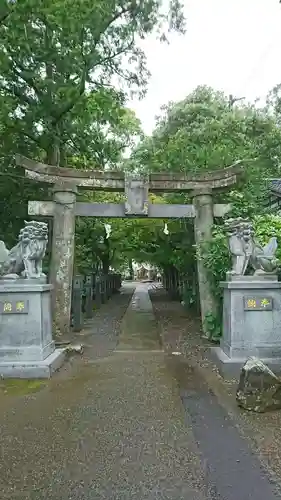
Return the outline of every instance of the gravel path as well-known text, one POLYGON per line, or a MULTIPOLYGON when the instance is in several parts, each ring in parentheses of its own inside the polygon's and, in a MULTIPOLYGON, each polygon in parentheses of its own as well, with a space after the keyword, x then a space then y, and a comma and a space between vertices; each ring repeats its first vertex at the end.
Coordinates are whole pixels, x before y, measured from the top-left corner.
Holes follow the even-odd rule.
POLYGON ((205 462, 206 478, 214 498, 228 500, 245 499, 281 498, 280 487, 281 412, 258 414, 243 411, 237 407, 235 400, 236 383, 223 381, 217 370, 208 358, 209 343, 201 337, 200 319, 187 312, 178 302, 170 300, 165 291, 151 289, 150 294, 163 341, 165 349, 168 353, 174 351, 182 354, 177 356, 176 371, 187 420, 191 423, 194 435, 198 443, 202 458, 205 462))
MULTIPOLYGON (((1 429, 0 440, 2 460, 0 466, 0 487, 2 499, 41 500, 99 499, 130 500, 170 499, 179 500, 208 500, 208 496, 197 448, 190 427, 186 423, 176 379, 171 375, 160 345, 155 336, 157 326, 150 311, 148 316, 142 306, 145 295, 142 288, 140 295, 136 294, 132 303, 136 319, 135 330, 131 321, 132 308, 128 309, 132 339, 131 347, 129 340, 128 317, 124 317, 121 327, 121 336, 125 333, 127 350, 113 351, 116 340, 109 327, 115 324, 113 303, 106 309, 111 319, 104 329, 100 327, 94 332, 90 327, 82 336, 87 342, 86 359, 79 358, 59 376, 55 377, 43 390, 35 394, 6 400, 0 420, 1 429), (135 345, 141 346, 140 338, 153 326, 153 347, 157 344, 157 349, 149 350, 145 341, 144 349, 134 349, 135 345), (102 337, 107 348, 101 347, 97 355, 95 345, 103 344, 102 337)), ((124 299, 120 299, 124 307, 124 299)))
POLYGON ((179 340, 175 342, 169 328, 165 335, 160 310, 165 307, 165 328, 170 303, 154 289, 154 310, 147 293, 151 285, 139 283, 134 293, 134 285, 126 285, 121 294, 103 306, 77 338, 86 344, 85 356, 72 358, 60 372, 38 392, 15 397, 1 395, 0 438, 1 459, 0 464, 0 482, 1 500, 42 500, 225 500, 274 500, 278 499, 265 471, 237 430, 232 421, 209 390, 202 378, 179 356, 172 354, 180 345, 179 340), (127 310, 124 314, 133 292, 133 297, 127 310))

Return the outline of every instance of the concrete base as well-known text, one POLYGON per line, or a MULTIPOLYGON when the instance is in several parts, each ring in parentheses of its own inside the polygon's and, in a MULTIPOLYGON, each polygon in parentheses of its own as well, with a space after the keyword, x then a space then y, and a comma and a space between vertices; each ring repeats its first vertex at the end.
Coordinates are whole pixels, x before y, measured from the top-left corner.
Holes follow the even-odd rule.
MULTIPOLYGON (((248 358, 231 358, 219 347, 211 347, 210 350, 210 356, 211 360, 215 363, 221 375, 225 379, 235 379, 239 380, 240 376, 241 370, 248 358)), ((281 373, 281 357, 277 357, 275 358, 265 358, 261 359, 275 374, 280 375, 281 373)))
POLYGON ((65 349, 56 349, 53 353, 43 360, 37 361, 5 361, 7 362, 0 361, 0 377, 4 378, 40 379, 46 379, 51 378, 52 374, 61 367, 65 359, 65 349))

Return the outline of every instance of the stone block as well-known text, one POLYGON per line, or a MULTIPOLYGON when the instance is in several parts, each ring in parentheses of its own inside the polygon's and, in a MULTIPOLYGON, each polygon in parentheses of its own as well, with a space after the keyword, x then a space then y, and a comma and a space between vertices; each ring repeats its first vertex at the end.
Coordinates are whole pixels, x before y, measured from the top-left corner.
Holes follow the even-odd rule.
POLYGON ((148 216, 148 185, 149 187, 148 179, 144 178, 132 178, 126 175, 125 180, 125 193, 126 197, 125 204, 125 215, 131 215, 148 216))
POLYGON ((243 367, 241 372, 239 384, 237 391, 236 398, 238 405, 243 408, 250 411, 261 412, 269 411, 281 408, 281 379, 274 374, 269 368, 268 366, 256 358, 250 358, 243 367))
POLYGON ((248 276, 238 279, 232 279, 221 284, 224 290, 223 305, 223 333, 219 348, 212 348, 212 355, 215 360, 222 375, 226 377, 235 377, 239 376, 241 368, 248 358, 253 356, 262 360, 271 367, 279 366, 281 370, 281 284, 276 277, 266 277, 248 276))

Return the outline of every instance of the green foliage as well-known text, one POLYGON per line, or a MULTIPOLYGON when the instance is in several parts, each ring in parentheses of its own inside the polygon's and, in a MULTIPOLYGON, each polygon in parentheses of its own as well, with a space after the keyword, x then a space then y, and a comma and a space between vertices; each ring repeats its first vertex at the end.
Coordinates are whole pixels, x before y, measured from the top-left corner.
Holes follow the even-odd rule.
MULTIPOLYGON (((203 259, 205 267, 208 269, 210 281, 212 285, 214 295, 221 299, 222 293, 219 287, 219 282, 224 280, 226 273, 231 267, 231 262, 228 247, 227 236, 222 226, 214 226, 212 240, 199 248, 197 253, 198 257, 203 259)), ((276 236, 279 247, 278 247, 276 255, 281 261, 281 217, 274 215, 268 214, 266 215, 260 215, 253 218, 254 229, 257 241, 263 246, 266 245, 271 237, 276 236)))
POLYGON ((185 307, 188 309, 193 308, 196 303, 196 293, 197 291, 190 287, 188 283, 185 283, 183 288, 182 299, 183 302, 185 307))
POLYGON ((143 38, 153 31, 160 31, 159 35, 170 28, 181 32, 185 26, 180 1, 172 0, 166 9, 161 1, 149 0, 141 2, 95 0, 91 2, 80 0, 47 0, 43 2, 35 0, 22 0, 4 17, 0 27, 0 81, 1 95, 12 99, 13 116, 11 120, 7 120, 6 125, 14 133, 18 132, 34 141, 45 153, 47 160, 54 164, 58 163, 68 137, 72 134, 76 116, 78 123, 85 112, 91 111, 92 117, 98 124, 98 131, 104 136, 109 130, 101 130, 100 126, 115 120, 118 109, 124 105, 128 91, 143 93, 149 74, 146 67, 145 54, 138 48, 137 37, 143 38), (112 79, 118 76, 122 82, 123 90, 116 90, 112 84, 112 79))
MULTIPOLYGON (((277 232, 277 218, 266 216, 263 203, 266 187, 265 176, 277 176, 279 172, 279 142, 281 138, 278 127, 267 111, 257 111, 251 107, 244 106, 230 110, 226 97, 207 88, 199 88, 181 103, 167 106, 165 116, 158 120, 158 124, 151 138, 145 138, 134 151, 126 166, 130 170, 157 171, 163 170, 163 164, 173 172, 180 171, 198 173, 203 170, 227 166, 243 156, 247 160, 243 172, 243 182, 236 188, 217 196, 217 201, 230 202, 233 206, 230 216, 241 216, 254 218, 258 237, 263 243, 272 236, 272 223, 277 232), (208 143, 207 149, 201 148, 208 143)), ((109 221, 112 225, 112 234, 109 240, 111 264, 123 269, 130 258, 140 262, 150 262, 166 272, 173 269, 177 270, 186 283, 182 297, 187 306, 195 303, 196 284, 194 285, 196 273, 196 259, 202 258, 208 271, 213 292, 218 302, 219 317, 206 319, 212 337, 217 337, 219 331, 222 293, 219 282, 224 280, 226 271, 230 268, 230 259, 223 225, 217 221, 214 227, 212 241, 198 248, 194 246, 193 220, 167 220, 169 235, 163 232, 165 221, 158 221, 129 219, 123 220, 117 219, 109 221)), ((190 202, 188 195, 179 194, 175 195, 152 196, 150 201, 155 203, 190 202)), ((112 201, 112 195, 106 199, 112 201)))
MULTIPOLYGON (((222 94, 206 87, 199 87, 185 99, 178 103, 171 103, 163 108, 163 114, 158 120, 156 128, 151 138, 147 138, 140 146, 135 153, 135 161, 144 168, 153 171, 161 171, 164 164, 166 169, 176 172, 196 172, 221 168, 230 165, 239 159, 265 159, 269 149, 268 146, 270 141, 271 161, 276 151, 280 152, 280 145, 276 136, 281 137, 271 117, 263 111, 258 111, 252 107, 229 108, 228 99, 222 94), (267 134, 271 134, 270 139, 267 134)), ((249 172, 250 168, 246 163, 245 167, 249 172)), ((257 168, 255 163, 255 173, 257 168)))
MULTIPOLYGON (((225 280, 226 272, 231 268, 231 264, 228 246, 227 237, 222 226, 214 226, 212 240, 198 249, 198 258, 202 258, 207 269, 209 278, 214 296, 218 299, 218 317, 206 318, 206 323, 212 339, 216 341, 219 331, 217 328, 221 323, 222 303, 222 290, 219 285, 220 282, 225 280)), ((278 246, 276 254, 281 263, 281 217, 274 215, 268 214, 266 215, 260 215, 253 217, 254 229, 257 241, 263 246, 267 244, 270 238, 274 236, 277 238, 278 246)))
MULTIPOLYGON (((140 124, 134 113, 126 107, 126 101, 131 92, 143 95, 149 74, 144 54, 138 46, 137 40, 154 31, 163 39, 169 31, 184 31, 184 21, 181 3, 177 0, 166 2, 151 0, 132 2, 122 0, 94 0, 90 2, 82 0, 19 0, 15 2, 0 2, 0 189, 2 214, 0 232, 8 245, 15 243, 19 230, 27 216, 27 200, 49 199, 49 192, 44 186, 26 180, 22 171, 13 164, 13 157, 17 153, 30 157, 42 159, 50 164, 80 168, 118 168, 126 148, 132 146, 141 134, 140 124)), ((100 234, 103 226, 97 223, 77 221, 77 259, 81 259, 80 265, 87 267, 90 261, 101 259, 102 250, 94 241, 93 228, 100 234), (97 245, 98 257, 90 255, 97 245)), ((106 247, 105 256, 109 253, 106 247)))
POLYGON ((200 246, 197 250, 197 258, 202 259, 207 270, 213 293, 217 299, 221 299, 222 295, 221 289, 219 286, 219 282, 225 280, 226 271, 231 268, 231 264, 226 235, 222 226, 214 226, 212 237, 211 241, 200 246))
MULTIPOLYGON (((163 41, 170 30, 183 31, 184 25, 181 3, 177 0, 166 2, 151 0, 133 2, 117 0, 87 2, 83 0, 23 0, 12 3, 2 2, 0 12, 0 189, 2 213, 6 215, 1 219, 0 230, 9 245, 13 243, 27 215, 27 199, 48 199, 50 194, 46 187, 25 180, 21 170, 14 165, 12 156, 16 153, 45 160, 49 163, 80 168, 124 168, 131 171, 156 172, 167 170, 171 172, 196 173, 225 167, 241 159, 243 163, 243 177, 233 191, 216 195, 216 201, 232 202, 232 215, 254 217, 258 237, 263 244, 275 232, 279 241, 281 234, 278 219, 266 215, 262 202, 267 190, 266 178, 280 176, 281 143, 280 114, 280 87, 276 87, 269 97, 267 110, 258 110, 249 105, 230 106, 226 96, 207 87, 199 87, 182 101, 164 106, 152 137, 143 137, 139 121, 133 112, 127 108, 127 98, 132 93, 143 95, 149 75, 144 54, 136 41, 155 31, 163 41), (134 146, 134 151, 128 160, 124 162, 124 153, 134 146)), ((123 270, 131 259, 153 263, 167 273, 172 270, 183 276, 186 283, 183 294, 184 302, 191 304, 194 299, 196 268, 196 258, 202 258, 209 272, 214 294, 220 302, 221 292, 218 286, 229 266, 229 256, 223 227, 216 222, 211 243, 196 249, 194 245, 193 220, 167 220, 169 235, 163 232, 165 221, 137 219, 98 220, 81 218, 77 220, 76 254, 75 261, 77 271, 81 272, 113 266, 123 270), (105 238, 104 223, 112 224, 112 233, 109 238, 105 238)), ((160 203, 189 203, 190 195, 180 193, 176 195, 152 196, 150 201, 160 203)), ((91 193, 80 196, 83 200, 122 202, 122 195, 91 193)), ((219 334, 217 318, 207 317, 208 328, 213 338, 219 334)))
MULTIPOLYGON (((163 166, 172 172, 183 172, 196 174, 204 171, 226 167, 238 160, 244 160, 242 178, 236 189, 217 195, 217 202, 229 202, 233 204, 232 216, 253 216, 263 212, 262 204, 267 186, 265 179, 279 174, 279 168, 281 133, 272 115, 267 110, 257 110, 251 106, 230 107, 226 96, 207 87, 199 87, 179 103, 171 103, 163 107, 162 114, 151 137, 145 138, 134 151, 130 159, 129 165, 131 169, 147 172, 163 171, 163 166)), ((173 221, 168 224, 171 228, 170 234, 166 240, 169 244, 170 251, 166 248, 164 260, 180 269, 192 268, 195 257, 192 221, 184 223, 173 221)), ((187 203, 191 201, 189 195, 163 195, 164 202, 179 203, 187 203)), ((219 230, 215 237, 215 246, 220 235, 219 230)), ((216 256, 214 247, 212 263, 216 256)))
MULTIPOLYGON (((195 174, 225 167, 234 164, 238 160, 242 161, 242 176, 235 188, 216 195, 215 202, 232 203, 232 211, 226 216, 242 216, 254 219, 258 238, 263 243, 273 235, 273 228, 279 240, 279 219, 266 215, 264 200, 267 195, 267 179, 280 176, 281 144, 281 130, 278 123, 281 108, 280 87, 275 91, 274 100, 271 95, 271 109, 258 109, 248 105, 229 106, 228 97, 207 87, 199 87, 179 103, 170 103, 162 108, 162 115, 158 118, 156 127, 151 137, 146 137, 133 152, 128 164, 129 169, 145 172, 159 172, 164 170, 163 166, 172 173, 182 172, 195 174)), ((162 233, 155 233, 154 248, 160 247, 151 259, 164 269, 176 268, 182 276, 187 276, 187 288, 183 298, 187 305, 192 299, 195 288, 193 284, 196 273, 196 259, 202 258, 208 271, 213 293, 218 303, 218 316, 205 318, 205 324, 212 338, 216 339, 220 335, 222 292, 218 283, 225 279, 225 273, 230 267, 230 258, 222 221, 215 221, 212 241, 203 245, 199 248, 194 249, 193 221, 168 221, 169 234, 163 243, 162 233)), ((191 203, 191 198, 183 193, 176 195, 163 195, 163 200, 167 203, 191 203)), ((146 240, 139 240, 144 246, 146 240)))
POLYGON ((105 90, 100 91, 99 96, 95 95, 84 96, 83 100, 78 107, 80 108, 78 114, 72 112, 69 116, 68 133, 65 137, 64 148, 61 152, 61 163, 78 168, 95 168, 99 170, 106 168, 115 169, 119 166, 126 148, 132 147, 137 139, 141 136, 142 132, 140 122, 133 111, 125 107, 122 107, 122 102, 118 100, 118 95, 112 91, 105 90))
POLYGON ((254 229, 257 236, 261 244, 266 244, 268 240, 273 236, 276 236, 281 245, 281 216, 272 214, 267 214, 262 216, 256 216, 254 219, 254 229))
POLYGON ((219 314, 217 315, 211 314, 213 313, 210 313, 206 314, 204 322, 205 330, 207 332, 208 338, 214 342, 218 342, 221 336, 222 332, 221 323, 221 319, 219 314))

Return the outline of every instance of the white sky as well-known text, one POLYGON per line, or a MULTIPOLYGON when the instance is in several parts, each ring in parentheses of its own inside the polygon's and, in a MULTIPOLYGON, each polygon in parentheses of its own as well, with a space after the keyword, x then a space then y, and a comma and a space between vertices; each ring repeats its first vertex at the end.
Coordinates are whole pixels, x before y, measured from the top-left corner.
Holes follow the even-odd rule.
POLYGON ((171 100, 176 101, 181 100, 197 86, 205 84, 238 97, 244 97, 252 101, 259 97, 264 98, 269 90, 276 84, 281 83, 281 5, 278 0, 184 0, 187 23, 187 31, 185 35, 170 35, 170 45, 162 44, 151 37, 142 44, 147 56, 149 68, 152 74, 146 97, 141 101, 133 101, 130 105, 141 120, 146 133, 151 133, 154 126, 154 118, 159 112, 160 106, 171 100))

